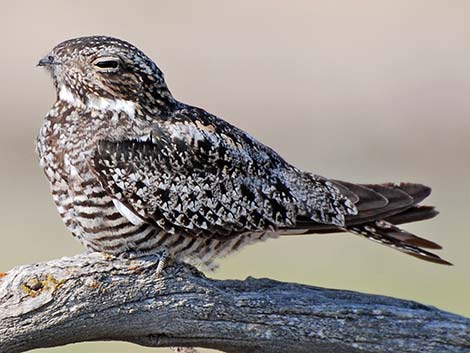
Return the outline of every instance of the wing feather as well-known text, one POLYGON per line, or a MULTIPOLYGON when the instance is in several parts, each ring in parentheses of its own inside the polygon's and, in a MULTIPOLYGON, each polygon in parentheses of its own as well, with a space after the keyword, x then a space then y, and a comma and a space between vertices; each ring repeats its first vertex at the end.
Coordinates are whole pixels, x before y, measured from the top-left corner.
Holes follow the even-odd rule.
POLYGON ((121 141, 99 141, 90 165, 107 192, 140 218, 171 232, 176 231, 205 236, 224 236, 246 232, 272 230, 295 227, 296 221, 299 215, 320 223, 344 225, 345 217, 356 211, 352 202, 342 194, 336 185, 323 178, 296 170, 272 150, 258 142, 242 131, 210 115, 199 112, 196 116, 188 112, 173 119, 153 124, 149 135, 121 141))

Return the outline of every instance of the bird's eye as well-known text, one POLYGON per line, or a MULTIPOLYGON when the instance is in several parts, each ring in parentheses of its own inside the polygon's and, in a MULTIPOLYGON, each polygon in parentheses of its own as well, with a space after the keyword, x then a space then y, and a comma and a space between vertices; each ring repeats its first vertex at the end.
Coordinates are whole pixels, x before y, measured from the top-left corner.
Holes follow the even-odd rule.
POLYGON ((102 58, 95 60, 94 65, 99 71, 108 72, 116 71, 119 68, 120 64, 119 59, 115 58, 102 58))

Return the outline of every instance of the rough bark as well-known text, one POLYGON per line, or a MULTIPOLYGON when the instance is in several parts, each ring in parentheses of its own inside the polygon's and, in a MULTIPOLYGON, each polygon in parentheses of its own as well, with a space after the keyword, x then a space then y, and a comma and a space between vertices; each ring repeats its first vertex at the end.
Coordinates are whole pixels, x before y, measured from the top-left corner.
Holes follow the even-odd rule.
POLYGON ((75 256, 32 265, 18 266, 0 277, 0 351, 6 353, 20 352, 38 348, 57 346, 75 342, 99 340, 121 340, 154 347, 175 346, 192 346, 218 349, 227 352, 305 353, 398 352, 470 352, 470 319, 414 302, 347 291, 326 289, 298 284, 277 282, 269 279, 223 280, 210 280, 191 266, 178 264, 166 268, 160 278, 155 275, 158 257, 150 256, 134 259, 111 258, 95 253, 75 256))

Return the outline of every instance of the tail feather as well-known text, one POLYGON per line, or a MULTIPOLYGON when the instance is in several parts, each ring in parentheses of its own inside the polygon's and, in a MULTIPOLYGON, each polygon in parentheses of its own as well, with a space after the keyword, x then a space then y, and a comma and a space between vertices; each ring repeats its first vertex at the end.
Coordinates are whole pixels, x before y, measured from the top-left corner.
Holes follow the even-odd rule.
POLYGON ((427 261, 442 264, 451 265, 449 262, 424 249, 441 249, 440 245, 399 228, 395 225, 429 219, 435 217, 438 213, 434 207, 419 205, 431 192, 431 188, 421 184, 407 183, 396 184, 392 183, 378 184, 354 184, 335 180, 331 182, 347 197, 354 203, 359 212, 355 215, 346 217, 345 227, 338 227, 334 225, 316 223, 307 216, 298 217, 295 229, 280 229, 281 235, 318 234, 344 232, 350 232, 427 261))
POLYGON ((348 225, 355 224, 359 224, 389 217, 402 212, 416 205, 429 195, 432 190, 428 187, 420 184, 408 183, 395 184, 391 183, 379 184, 354 184, 335 180, 333 182, 355 205, 358 210, 358 214, 347 217, 346 222, 348 225))
POLYGON ((376 222, 348 228, 345 229, 350 232, 367 238, 368 239, 393 248, 397 250, 430 262, 448 265, 452 265, 451 263, 428 251, 422 248, 437 249, 441 249, 441 246, 431 241, 422 238, 401 229, 385 221, 376 221, 376 222))

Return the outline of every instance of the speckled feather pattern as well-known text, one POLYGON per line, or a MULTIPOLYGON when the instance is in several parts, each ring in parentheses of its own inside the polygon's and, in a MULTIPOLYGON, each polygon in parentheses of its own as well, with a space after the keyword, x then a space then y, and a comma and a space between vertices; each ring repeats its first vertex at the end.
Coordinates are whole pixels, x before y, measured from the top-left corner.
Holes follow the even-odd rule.
POLYGON ((242 232, 270 230, 295 226, 297 215, 307 215, 315 221, 343 226, 345 215, 355 214, 355 206, 329 182, 323 178, 301 172, 289 165, 273 151, 260 144, 241 131, 219 120, 200 109, 185 107, 163 122, 152 125, 152 132, 139 138, 116 142, 100 141, 92 166, 109 192, 125 202, 145 220, 151 220, 167 231, 190 233, 194 235, 224 237, 242 232))
MULTIPOLYGON (((388 186, 386 192, 352 184, 333 181, 295 168, 276 153, 243 131, 202 109, 184 104, 173 98, 160 71, 153 61, 131 44, 109 37, 84 37, 62 43, 52 50, 43 63, 52 75, 57 92, 57 101, 46 117, 38 138, 38 150, 41 164, 50 182, 54 200, 67 227, 89 249, 117 254, 128 251, 141 252, 167 251, 171 257, 193 263, 212 266, 214 260, 253 242, 285 234, 348 230, 380 241, 380 232, 371 230, 369 222, 414 210, 412 220, 426 218, 425 213, 416 211, 419 199, 406 191, 406 187, 388 186), (387 201, 379 207, 365 210, 383 199, 387 201), (398 202, 389 202, 395 196, 398 202)), ((408 245, 404 252, 421 254, 420 244, 408 245)), ((384 244, 400 248, 400 242, 388 240, 384 244)))

